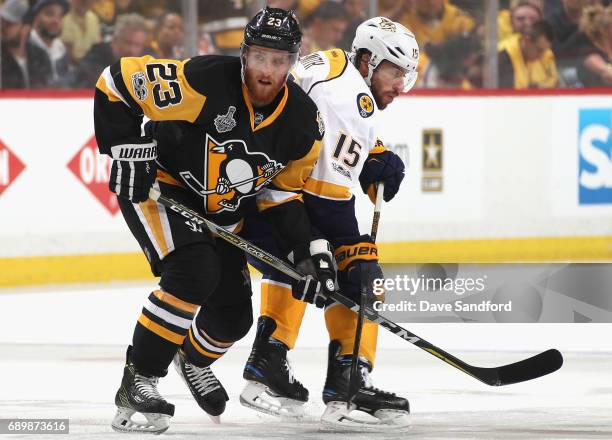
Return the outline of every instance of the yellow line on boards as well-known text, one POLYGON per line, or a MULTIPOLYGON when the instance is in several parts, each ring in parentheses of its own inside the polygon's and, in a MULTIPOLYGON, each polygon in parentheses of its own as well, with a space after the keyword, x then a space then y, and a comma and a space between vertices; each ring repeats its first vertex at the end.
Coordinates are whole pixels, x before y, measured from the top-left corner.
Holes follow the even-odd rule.
MULTIPOLYGON (((577 262, 612 262, 612 237, 600 236, 598 237, 572 237, 446 240, 382 243, 378 245, 382 263, 454 263, 577 262)), ((46 284, 81 283, 154 279, 146 259, 142 253, 116 253, 83 255, 0 258, 0 287, 46 284)))

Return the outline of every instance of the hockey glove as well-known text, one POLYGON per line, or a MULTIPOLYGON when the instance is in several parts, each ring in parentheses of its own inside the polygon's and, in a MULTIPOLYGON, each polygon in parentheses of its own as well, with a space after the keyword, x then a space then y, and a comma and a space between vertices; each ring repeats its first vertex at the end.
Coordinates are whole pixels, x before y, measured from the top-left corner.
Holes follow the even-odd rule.
POLYGON ((155 160, 157 156, 157 147, 156 141, 148 137, 144 137, 135 139, 127 143, 111 147, 111 152, 113 160, 109 184, 110 190, 118 195, 127 199, 134 203, 138 203, 147 200, 149 191, 155 181, 157 168, 155 160))
POLYGON ((372 241, 369 235, 363 235, 359 237, 353 237, 339 240, 340 244, 335 252, 335 257, 338 267, 338 281, 342 294, 348 297, 357 303, 361 302, 360 301, 361 288, 364 283, 369 294, 368 303, 384 299, 375 297, 374 294, 380 293, 374 289, 374 280, 383 278, 383 271, 378 263, 377 246, 372 241))
POLYGON ((317 239, 310 242, 310 255, 297 264, 296 269, 304 275, 304 278, 293 283, 292 288, 293 297, 299 300, 314 304, 317 308, 323 308, 327 300, 328 294, 335 291, 336 279, 336 271, 329 243, 323 239, 317 239))
POLYGON ((381 181, 385 183, 383 198, 385 202, 389 202, 397 193, 404 177, 405 167, 401 158, 393 152, 385 149, 381 146, 372 150, 365 162, 359 178, 362 189, 365 194, 368 194, 374 204, 376 191, 375 192, 374 184, 381 181))

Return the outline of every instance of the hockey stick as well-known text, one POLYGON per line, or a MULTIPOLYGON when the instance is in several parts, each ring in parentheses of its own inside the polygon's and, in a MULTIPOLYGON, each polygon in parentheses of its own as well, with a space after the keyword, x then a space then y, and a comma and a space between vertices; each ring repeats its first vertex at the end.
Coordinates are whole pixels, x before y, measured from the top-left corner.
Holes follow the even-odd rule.
MULTIPOLYGON (((350 409, 350 406, 360 387, 360 382, 358 376, 357 370, 359 359, 359 352, 362 334, 364 319, 364 310, 363 305, 367 302, 369 283, 367 273, 361 272, 360 297, 360 309, 358 313, 353 351, 351 361, 351 366, 349 378, 349 384, 347 404, 347 409, 350 409)), ((377 234, 383 198, 384 186, 384 182, 379 182, 377 186, 374 212, 373 217, 370 236, 375 243, 377 234)))
MULTIPOLYGON (((563 359, 561 353, 554 348, 518 362, 498 367, 476 367, 469 364, 439 348, 381 315, 372 308, 365 306, 364 311, 365 317, 383 327, 392 333, 426 351, 450 365, 482 382, 492 386, 506 385, 531 380, 556 371, 563 365, 563 359)), ((302 279, 303 276, 287 263, 252 244, 233 233, 219 226, 187 207, 163 195, 158 191, 152 188, 149 193, 149 197, 185 218, 205 227, 223 239, 290 277, 297 280, 302 279)), ((331 298, 357 313, 360 309, 359 305, 338 292, 330 293, 331 298)))

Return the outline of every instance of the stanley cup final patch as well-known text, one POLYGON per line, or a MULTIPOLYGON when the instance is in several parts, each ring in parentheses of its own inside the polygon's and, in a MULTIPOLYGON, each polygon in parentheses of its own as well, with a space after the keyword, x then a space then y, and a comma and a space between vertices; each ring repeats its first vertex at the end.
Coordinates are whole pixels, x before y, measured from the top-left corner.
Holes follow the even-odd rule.
POLYGON ((222 133, 231 131, 237 124, 234 118, 234 114, 236 110, 236 106, 230 106, 226 114, 221 115, 217 115, 214 121, 215 126, 218 133, 222 133))

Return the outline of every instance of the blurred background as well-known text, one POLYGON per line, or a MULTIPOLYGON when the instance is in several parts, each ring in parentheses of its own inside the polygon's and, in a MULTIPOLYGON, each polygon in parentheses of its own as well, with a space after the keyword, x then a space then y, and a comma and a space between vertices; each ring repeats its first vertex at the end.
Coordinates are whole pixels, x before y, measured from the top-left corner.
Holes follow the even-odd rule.
MULTIPOLYGON (((350 50, 355 28, 361 21, 380 14, 403 24, 413 31, 422 49, 419 87, 465 89, 502 87, 511 89, 603 87, 612 85, 612 7, 608 0, 269 0, 268 5, 296 11, 304 30, 303 54, 338 47, 350 50)), ((2 0, 1 5, 2 76, 0 83, 1 89, 90 88, 103 68, 122 56, 138 56, 149 54, 161 58, 183 58, 211 53, 237 54, 247 20, 266 2, 258 0, 2 0)))
MULTIPOLYGON (((383 208, 379 238, 384 263, 535 262, 612 261, 612 3, 608 0, 269 0, 269 6, 295 9, 304 31, 303 54, 338 46, 349 51, 356 26, 369 17, 382 15, 402 23, 414 32, 422 50, 418 85, 380 114, 380 136, 387 147, 399 153, 408 167, 400 194, 383 208)), ((245 24, 264 4, 263 0, 0 0, 0 286, 144 279, 152 278, 145 259, 119 213, 116 198, 107 190, 111 159, 98 153, 93 129, 92 106, 93 88, 101 70, 121 57, 149 54, 161 58, 186 58, 200 54, 238 54, 245 24)), ((367 197, 357 194, 357 208, 362 231, 369 230, 373 209, 367 197)))

